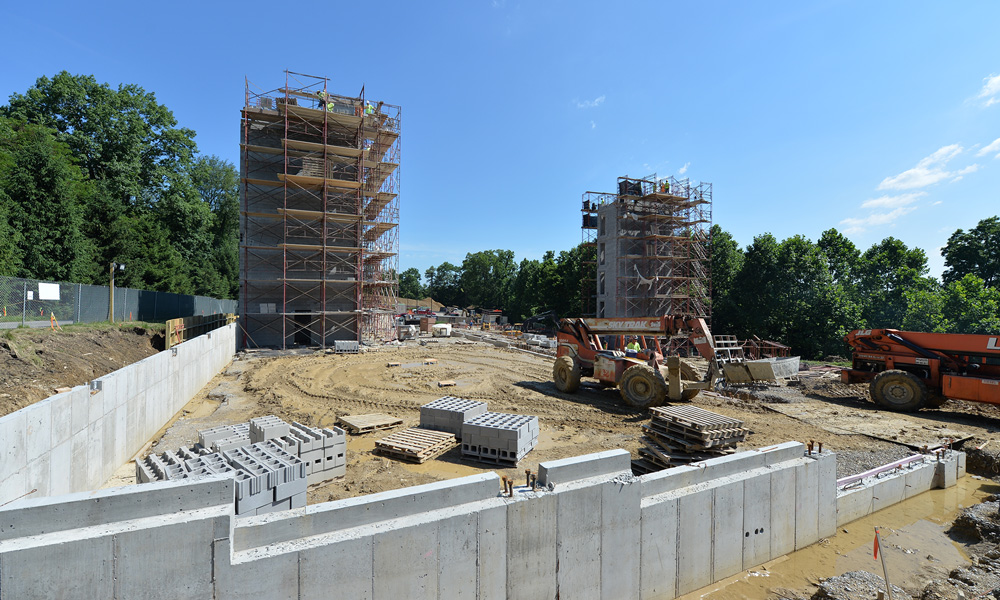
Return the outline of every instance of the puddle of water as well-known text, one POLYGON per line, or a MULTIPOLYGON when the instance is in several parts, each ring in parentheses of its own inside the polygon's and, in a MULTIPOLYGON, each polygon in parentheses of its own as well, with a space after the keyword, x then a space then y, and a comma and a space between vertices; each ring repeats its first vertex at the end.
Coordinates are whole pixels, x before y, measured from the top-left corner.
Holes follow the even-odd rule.
POLYGON ((882 577, 881 562, 873 558, 874 527, 879 525, 882 538, 882 548, 891 583, 904 587, 922 587, 928 579, 945 575, 953 569, 968 564, 968 556, 944 532, 961 509, 979 503, 987 495, 1000 492, 1000 486, 990 480, 974 478, 970 475, 960 479, 954 487, 942 490, 932 490, 841 527, 834 536, 750 570, 679 597, 683 600, 706 599, 711 600, 762 599, 774 597, 772 589, 806 590, 822 579, 861 569, 882 577))

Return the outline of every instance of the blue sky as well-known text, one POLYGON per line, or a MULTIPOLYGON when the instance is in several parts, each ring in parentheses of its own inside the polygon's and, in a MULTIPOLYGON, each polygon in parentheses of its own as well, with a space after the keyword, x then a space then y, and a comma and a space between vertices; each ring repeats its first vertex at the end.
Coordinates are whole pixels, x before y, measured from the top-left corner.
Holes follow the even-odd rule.
POLYGON ((1000 212, 1000 45, 996 31, 1000 4, 985 2, 525 2, 503 1, 365 3, 183 2, 14 3, 4 9, 5 32, 0 41, 0 99, 29 88, 38 76, 58 73, 93 74, 100 82, 139 84, 171 109, 182 126, 195 129, 200 152, 239 162, 239 112, 244 100, 244 77, 267 90, 284 84, 284 69, 331 78, 331 89, 353 95, 365 84, 367 96, 402 106, 400 268, 459 263, 467 252, 499 248, 514 250, 518 260, 580 243, 580 196, 587 191, 613 191, 617 176, 680 175, 714 183, 714 221, 744 245, 768 231, 780 239, 800 233, 813 240, 834 226, 864 249, 890 235, 927 250, 933 276, 944 268, 938 251, 951 233, 1000 212))

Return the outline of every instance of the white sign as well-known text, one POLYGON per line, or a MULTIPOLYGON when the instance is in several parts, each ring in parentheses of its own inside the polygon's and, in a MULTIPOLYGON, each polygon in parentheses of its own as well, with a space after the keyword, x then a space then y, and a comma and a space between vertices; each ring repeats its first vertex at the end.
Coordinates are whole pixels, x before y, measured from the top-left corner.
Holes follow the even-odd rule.
POLYGON ((27 292, 27 300, 33 300, 34 298, 34 292, 30 290, 28 291, 27 292))
POLYGON ((39 300, 53 300, 57 301, 60 300, 60 291, 59 284, 53 283, 38 283, 39 300))

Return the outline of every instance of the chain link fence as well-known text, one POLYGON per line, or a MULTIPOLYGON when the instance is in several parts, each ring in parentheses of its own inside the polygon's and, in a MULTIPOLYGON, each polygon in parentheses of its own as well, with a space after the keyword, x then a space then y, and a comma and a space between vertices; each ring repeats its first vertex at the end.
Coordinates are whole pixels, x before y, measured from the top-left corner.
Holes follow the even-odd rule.
MULTIPOLYGON (((23 326, 34 327, 49 326, 53 317, 62 325, 75 323, 108 321, 110 317, 110 295, 108 286, 52 282, 0 276, 0 329, 23 326)), ((237 301, 116 287, 114 291, 114 320, 160 322, 175 318, 237 312, 237 301)))

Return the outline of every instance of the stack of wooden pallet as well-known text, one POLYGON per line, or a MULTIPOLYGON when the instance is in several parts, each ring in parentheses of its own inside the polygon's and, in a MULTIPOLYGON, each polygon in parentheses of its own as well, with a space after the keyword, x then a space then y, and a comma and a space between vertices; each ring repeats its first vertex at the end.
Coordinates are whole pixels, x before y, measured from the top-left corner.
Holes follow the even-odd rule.
POLYGON ((375 442, 375 452, 379 454, 402 460, 419 464, 437 457, 458 445, 455 434, 445 432, 416 428, 409 428, 404 430, 391 434, 375 442))
POLYGON ((641 426, 645 434, 641 439, 644 446, 639 449, 640 459, 633 461, 633 471, 637 473, 647 473, 735 452, 735 445, 745 440, 748 430, 744 428, 742 421, 692 406, 651 407, 652 417, 648 425, 641 426))

